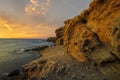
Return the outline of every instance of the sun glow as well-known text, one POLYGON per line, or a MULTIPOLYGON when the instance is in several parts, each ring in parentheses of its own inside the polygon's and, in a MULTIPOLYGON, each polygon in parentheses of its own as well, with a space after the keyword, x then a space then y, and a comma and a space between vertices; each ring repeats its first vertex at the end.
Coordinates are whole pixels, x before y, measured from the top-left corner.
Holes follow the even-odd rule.
POLYGON ((44 24, 40 24, 33 27, 34 26, 29 25, 25 25, 17 23, 11 23, 8 21, 4 19, 0 18, 0 38, 46 38, 50 36, 53 36, 54 35, 53 32, 55 29, 51 28, 51 26, 48 26, 44 24))

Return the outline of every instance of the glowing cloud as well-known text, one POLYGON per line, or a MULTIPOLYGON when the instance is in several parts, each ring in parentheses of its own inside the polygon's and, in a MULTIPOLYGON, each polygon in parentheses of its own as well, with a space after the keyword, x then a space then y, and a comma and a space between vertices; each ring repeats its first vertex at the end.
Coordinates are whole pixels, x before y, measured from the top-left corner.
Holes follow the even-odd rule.
POLYGON ((30 2, 25 8, 25 12, 30 15, 38 15, 42 14, 43 15, 47 14, 48 8, 51 0, 30 0, 30 2))
POLYGON ((52 32, 56 29, 55 27, 51 28, 50 24, 48 27, 48 24, 39 24, 34 26, 34 27, 30 25, 26 25, 19 23, 16 22, 12 23, 9 21, 5 19, 1 18, 0 19, 0 38, 46 38, 51 36, 55 36, 56 35, 52 32))
POLYGON ((3 28, 1 29, 6 29, 10 31, 12 31, 12 28, 8 27, 11 25, 9 24, 8 26, 8 21, 1 18, 0 19, 0 29, 3 28))

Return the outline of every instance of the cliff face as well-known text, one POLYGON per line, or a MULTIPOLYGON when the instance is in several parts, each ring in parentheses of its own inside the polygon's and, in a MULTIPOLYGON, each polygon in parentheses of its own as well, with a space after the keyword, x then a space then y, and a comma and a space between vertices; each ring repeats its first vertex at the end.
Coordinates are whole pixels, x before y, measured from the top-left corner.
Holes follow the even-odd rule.
POLYGON ((82 61, 87 61, 87 59, 89 59, 97 63, 98 64, 104 62, 115 61, 119 58, 120 60, 120 10, 120 0, 93 0, 93 1, 90 5, 88 9, 82 12, 80 15, 76 16, 72 19, 70 19, 64 22, 65 24, 64 28, 62 32, 63 36, 62 36, 63 38, 64 46, 67 52, 77 59, 77 60, 82 61))
POLYGON ((82 13, 81 12, 81 16, 85 18, 87 22, 87 24, 86 24, 92 31, 97 33, 101 41, 111 44, 111 33, 112 33, 114 29, 112 29, 120 23, 119 18, 120 20, 120 16, 119 13, 120 15, 119 9, 120 11, 120 0, 113 0, 115 1, 111 0, 94 0, 90 5, 90 6, 87 10, 82 13))

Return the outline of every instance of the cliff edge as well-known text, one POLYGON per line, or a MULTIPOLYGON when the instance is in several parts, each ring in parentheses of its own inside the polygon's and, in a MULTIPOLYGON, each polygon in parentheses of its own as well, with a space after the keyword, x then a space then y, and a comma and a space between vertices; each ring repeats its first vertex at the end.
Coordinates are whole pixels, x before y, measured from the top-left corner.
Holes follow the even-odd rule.
POLYGON ((93 1, 90 5, 88 9, 82 12, 80 15, 76 16, 72 19, 70 19, 64 22, 65 24, 65 26, 61 28, 63 28, 63 36, 62 36, 64 44, 63 44, 67 52, 71 54, 73 56, 80 61, 86 61, 88 57, 92 60, 93 60, 98 64, 99 64, 103 62, 116 61, 116 59, 120 59, 120 10, 120 0, 93 0, 93 1), (99 57, 99 61, 98 58, 95 57, 99 57), (98 54, 95 53, 97 52, 98 54), (100 53, 99 51, 100 49, 100 53))

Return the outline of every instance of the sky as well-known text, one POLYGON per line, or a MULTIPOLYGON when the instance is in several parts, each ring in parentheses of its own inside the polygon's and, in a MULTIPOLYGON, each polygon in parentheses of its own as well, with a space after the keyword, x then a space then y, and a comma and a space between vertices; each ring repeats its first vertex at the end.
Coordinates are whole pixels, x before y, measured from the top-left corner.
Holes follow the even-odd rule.
POLYGON ((87 9, 89 5, 92 0, 0 0, 0 38, 44 38, 51 37, 55 36, 55 29, 56 29, 64 25, 64 21, 75 16, 80 14, 83 10, 87 9))

